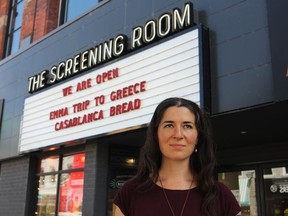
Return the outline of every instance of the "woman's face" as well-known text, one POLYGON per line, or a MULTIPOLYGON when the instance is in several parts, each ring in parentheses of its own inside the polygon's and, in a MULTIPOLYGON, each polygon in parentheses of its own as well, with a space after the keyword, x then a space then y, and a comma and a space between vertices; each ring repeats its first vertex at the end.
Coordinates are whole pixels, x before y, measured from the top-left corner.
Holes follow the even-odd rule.
POLYGON ((162 160, 185 160, 189 159, 194 150, 197 143, 198 132, 196 128, 195 120, 195 116, 188 108, 184 107, 178 107, 174 106, 170 107, 165 111, 158 127, 158 138, 160 151, 162 152, 162 160))

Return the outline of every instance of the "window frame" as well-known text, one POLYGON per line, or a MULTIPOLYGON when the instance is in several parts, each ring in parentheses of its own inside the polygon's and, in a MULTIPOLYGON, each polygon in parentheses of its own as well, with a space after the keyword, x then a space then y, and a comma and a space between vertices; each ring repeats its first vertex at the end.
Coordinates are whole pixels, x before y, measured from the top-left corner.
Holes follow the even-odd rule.
POLYGON ((79 18, 86 15, 88 13, 106 3, 112 0, 98 0, 98 3, 94 6, 89 9, 86 10, 76 16, 71 19, 67 20, 68 1, 70 0, 61 0, 60 4, 59 15, 59 21, 58 26, 60 26, 66 23, 70 22, 75 19, 79 18))
POLYGON ((6 57, 13 54, 19 50, 20 48, 20 41, 22 24, 23 18, 22 20, 24 9, 25 0, 12 0, 10 3, 9 7, 8 20, 7 24, 8 23, 6 32, 4 49, 3 51, 4 57, 6 57), (22 2, 23 6, 21 13, 22 13, 22 17, 19 20, 21 21, 19 26, 15 29, 15 23, 17 16, 17 8, 19 4, 21 4, 22 2), (14 53, 13 50, 13 45, 15 42, 15 33, 19 33, 19 39, 17 42, 17 46, 18 44, 17 51, 16 49, 14 53), (16 13, 16 17, 15 15, 16 13))
MULTIPOLYGON (((54 212, 56 216, 58 215, 60 194, 60 190, 61 184, 60 186, 61 180, 61 175, 67 173, 72 174, 70 173, 83 172, 84 174, 83 179, 85 175, 84 169, 85 171, 85 163, 84 161, 84 166, 81 168, 72 168, 63 170, 63 158, 69 156, 80 154, 84 154, 85 158, 87 156, 86 155, 85 151, 77 151, 75 152, 66 152, 60 153, 50 154, 43 156, 37 158, 37 165, 34 170, 35 170, 34 177, 35 175, 35 181, 36 185, 34 190, 36 191, 35 196, 35 199, 33 203, 33 207, 34 211, 33 212, 33 216, 38 210, 38 200, 36 197, 37 196, 39 195, 38 191, 39 185, 39 180, 41 176, 46 176, 57 175, 56 192, 55 208, 55 212, 54 212), (58 169, 57 171, 47 172, 41 172, 40 168, 42 160, 47 158, 54 157, 58 157, 58 169)), ((83 194, 84 192, 84 185, 83 187, 83 194)))

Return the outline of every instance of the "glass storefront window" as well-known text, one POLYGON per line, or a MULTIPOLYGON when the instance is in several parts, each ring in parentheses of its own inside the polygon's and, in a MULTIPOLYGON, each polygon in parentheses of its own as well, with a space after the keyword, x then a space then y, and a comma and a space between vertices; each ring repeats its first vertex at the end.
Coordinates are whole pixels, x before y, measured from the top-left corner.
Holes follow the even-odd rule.
POLYGON ((256 194, 255 179, 256 175, 255 174, 255 170, 244 170, 246 171, 232 172, 226 172, 218 173, 218 180, 226 185, 232 192, 238 201, 241 207, 241 216, 257 216, 257 205, 256 194))
POLYGON ((275 168, 271 168, 263 169, 263 175, 265 191, 266 213, 267 216, 288 216, 288 167, 273 167, 275 168))
POLYGON ((65 173, 61 175, 60 182, 59 203, 59 208, 58 215, 60 216, 64 216, 71 215, 71 213, 74 215, 82 215, 82 211, 83 191, 83 186, 84 172, 76 172, 74 173, 65 173))
POLYGON ((86 154, 82 153, 77 154, 53 156, 41 159, 39 163, 38 175, 38 190, 37 209, 34 215, 41 216, 52 216, 56 215, 61 216, 71 216, 69 215, 82 216, 83 187, 84 183, 84 175, 85 155, 86 154))
POLYGON ((8 32, 6 40, 6 56, 10 55, 14 53, 19 50, 20 40, 20 35, 23 15, 24 5, 24 1, 22 0, 13 0, 12 3, 10 10, 8 30, 8 32))
POLYGON ((84 154, 75 154, 77 155, 72 155, 64 156, 63 159, 63 163, 62 167, 63 167, 62 169, 64 170, 80 168, 84 168, 85 156, 84 154))
POLYGON ((57 182, 57 175, 48 175, 44 176, 40 176, 39 180, 38 197, 37 209, 38 215, 43 216, 50 216, 55 215, 56 203, 57 182))
POLYGON ((59 157, 57 156, 53 157, 49 157, 41 160, 40 164, 40 168, 39 172, 42 173, 55 172, 59 170, 59 157))

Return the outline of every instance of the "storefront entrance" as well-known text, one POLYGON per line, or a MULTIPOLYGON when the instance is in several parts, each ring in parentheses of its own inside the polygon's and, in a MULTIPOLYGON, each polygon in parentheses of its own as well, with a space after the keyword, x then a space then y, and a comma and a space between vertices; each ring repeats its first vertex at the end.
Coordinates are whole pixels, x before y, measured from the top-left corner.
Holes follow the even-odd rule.
POLYGON ((117 147, 110 150, 110 154, 109 167, 110 165, 108 176, 108 186, 107 184, 108 192, 107 190, 108 195, 108 199, 107 203, 108 211, 107 216, 112 216, 112 205, 114 197, 118 191, 126 181, 133 177, 136 173, 137 169, 140 148, 136 147, 132 147, 130 146, 129 148, 117 147))

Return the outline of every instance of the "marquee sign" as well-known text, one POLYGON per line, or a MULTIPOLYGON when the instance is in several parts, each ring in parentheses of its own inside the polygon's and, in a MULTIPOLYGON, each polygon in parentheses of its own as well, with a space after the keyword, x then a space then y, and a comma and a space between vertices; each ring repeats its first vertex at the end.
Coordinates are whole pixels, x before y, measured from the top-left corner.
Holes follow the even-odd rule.
POLYGON ((201 36, 203 32, 202 26, 197 26, 196 28, 164 42, 150 47, 142 51, 119 60, 54 87, 27 98, 25 102, 19 148, 20 152, 28 151, 68 142, 72 140, 86 139, 111 133, 121 130, 141 126, 149 123, 153 112, 159 102, 168 97, 174 96, 187 98, 200 104, 203 87, 201 83, 202 67, 201 63, 202 43, 201 36))
POLYGON ((177 32, 185 29, 194 25, 193 20, 193 6, 191 2, 189 2, 184 5, 183 11, 175 7, 171 13, 167 12, 163 14, 156 20, 152 19, 147 21, 145 25, 133 28, 131 35, 131 44, 128 44, 128 40, 126 35, 121 34, 111 39, 75 55, 75 56, 59 63, 53 66, 49 69, 44 70, 37 74, 28 78, 29 85, 28 86, 28 92, 32 93, 55 84, 75 75, 85 72, 94 67, 98 66, 115 58, 117 58, 127 53, 135 50, 160 39, 162 39, 177 32))

